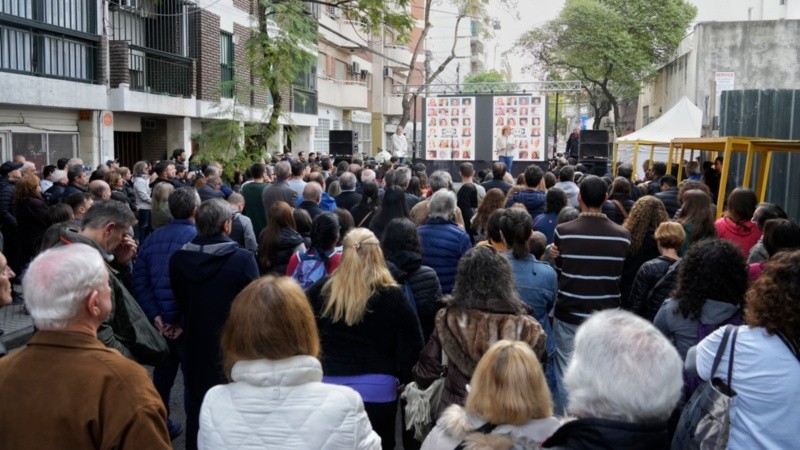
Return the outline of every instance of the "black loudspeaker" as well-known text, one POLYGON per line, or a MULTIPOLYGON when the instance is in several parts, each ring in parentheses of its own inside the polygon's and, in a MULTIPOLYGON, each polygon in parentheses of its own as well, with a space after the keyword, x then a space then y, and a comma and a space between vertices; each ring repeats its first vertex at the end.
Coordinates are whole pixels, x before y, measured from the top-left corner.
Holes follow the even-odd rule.
POLYGON ((579 136, 580 144, 589 144, 598 143, 609 144, 609 132, 606 130, 581 130, 579 136))
POLYGON ((580 143, 579 148, 579 159, 595 158, 608 159, 609 149, 610 148, 608 143, 580 143))
POLYGON ((358 154, 358 133, 351 130, 329 130, 329 154, 339 156, 352 156, 358 154))
POLYGON ((607 163, 605 159, 590 159, 588 160, 578 160, 579 164, 581 164, 587 168, 585 175, 589 174, 594 175, 601 177, 605 176, 607 172, 607 163))

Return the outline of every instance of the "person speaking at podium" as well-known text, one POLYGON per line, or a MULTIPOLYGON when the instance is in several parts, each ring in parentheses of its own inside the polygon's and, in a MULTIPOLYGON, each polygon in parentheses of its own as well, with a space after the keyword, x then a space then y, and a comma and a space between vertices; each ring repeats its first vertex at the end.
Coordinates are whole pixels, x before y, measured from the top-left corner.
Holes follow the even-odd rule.
POLYGON ((515 146, 511 140, 509 139, 512 127, 506 126, 501 129, 501 135, 497 137, 495 144, 495 149, 499 156, 499 161, 505 164, 509 173, 511 172, 512 165, 513 163, 515 146))

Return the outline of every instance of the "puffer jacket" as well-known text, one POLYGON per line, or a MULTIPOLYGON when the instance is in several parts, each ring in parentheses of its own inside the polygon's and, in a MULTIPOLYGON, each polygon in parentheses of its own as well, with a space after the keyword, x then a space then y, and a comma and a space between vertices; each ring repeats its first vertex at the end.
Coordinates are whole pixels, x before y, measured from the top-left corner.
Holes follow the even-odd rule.
POLYGON ((480 443, 486 448, 499 448, 519 450, 530 450, 539 449, 542 442, 556 431, 560 425, 559 420, 553 417, 531 420, 519 425, 499 424, 490 434, 474 433, 474 431, 486 424, 486 420, 475 414, 466 412, 461 406, 451 405, 442 415, 423 443, 421 450, 451 450, 455 448, 463 441, 468 445, 480 443))
POLYGON ((435 271, 430 267, 422 265, 422 255, 411 251, 403 251, 399 252, 385 252, 387 266, 395 279, 401 285, 408 283, 414 298, 417 312, 422 328, 424 341, 428 340, 433 330, 436 313, 443 307, 441 286, 435 271))
POLYGON ((504 207, 507 208, 518 202, 523 204, 532 218, 544 213, 546 204, 546 191, 528 189, 524 189, 514 194, 510 195, 504 207))
POLYGON ((0 177, 0 227, 9 232, 14 231, 17 225, 17 221, 12 211, 14 199, 15 186, 15 182, 5 177, 0 177))
POLYGON ((541 362, 545 360, 546 335, 541 325, 532 316, 525 314, 515 314, 510 305, 504 301, 488 300, 486 304, 486 310, 467 310, 456 307, 448 307, 437 312, 434 331, 419 356, 419 360, 413 370, 415 380, 422 389, 426 388, 437 379, 446 370, 446 377, 437 415, 442 413, 451 404, 463 405, 467 395, 466 387, 480 359, 495 342, 504 339, 524 341, 529 344, 541 362), (449 361, 447 366, 442 365, 442 353, 443 349, 449 361))
POLYGON ((50 206, 60 203, 64 198, 64 193, 66 186, 60 182, 56 182, 42 194, 43 198, 49 207, 50 206))
POLYGON ((654 235, 655 230, 651 229, 646 231, 641 245, 639 249, 636 253, 629 253, 626 257, 624 263, 623 272, 619 284, 621 299, 621 307, 626 310, 632 310, 630 299, 631 288, 639 268, 646 262, 658 257, 659 253, 654 235))
POLYGON ((196 229, 194 223, 188 220, 175 219, 170 223, 154 231, 143 243, 139 250, 134 264, 133 275, 133 289, 135 297, 151 321, 160 316, 165 324, 175 324, 179 322, 179 308, 170 284, 169 269, 169 261, 171 256, 196 236, 196 229))
POLYGON ((430 219, 417 229, 423 248, 423 256, 422 263, 434 269, 439 279, 444 294, 449 294, 452 290, 454 285, 457 266, 460 259, 472 246, 469 235, 453 222, 438 218, 430 219))
POLYGON ((322 383, 323 372, 319 361, 311 356, 295 356, 288 359, 239 361, 232 368, 232 384, 214 386, 205 396, 200 413, 198 449, 331 449, 381 449, 381 438, 373 431, 359 394, 348 387, 322 383))
POLYGON ((602 206, 602 212, 612 221, 620 225, 623 224, 627 214, 629 214, 634 204, 634 200, 632 200, 630 196, 624 194, 614 193, 602 206), (625 214, 622 213, 619 208, 614 202, 616 200, 621 204, 625 210, 625 214))
POLYGON ((677 261, 664 256, 660 256, 643 264, 639 269, 634 280, 631 290, 629 300, 632 306, 632 311, 642 317, 652 322, 665 299, 668 298, 677 280, 678 270, 678 266, 671 272, 653 292, 648 298, 648 294, 655 286, 658 281, 667 274, 671 265, 677 261))

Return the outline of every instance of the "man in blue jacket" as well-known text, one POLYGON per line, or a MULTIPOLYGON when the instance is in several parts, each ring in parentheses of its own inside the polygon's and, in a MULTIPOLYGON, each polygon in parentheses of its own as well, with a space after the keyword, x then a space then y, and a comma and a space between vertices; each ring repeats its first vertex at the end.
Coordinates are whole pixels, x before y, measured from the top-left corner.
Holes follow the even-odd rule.
POLYGON ((184 370, 186 393, 186 449, 191 450, 197 449, 197 434, 199 430, 199 413, 204 396, 211 387, 226 382, 221 360, 220 335, 233 301, 240 291, 260 275, 254 253, 241 247, 228 237, 232 228, 232 215, 229 205, 222 199, 211 199, 200 204, 195 215, 197 236, 172 255, 169 264, 170 283, 181 314, 185 347, 184 370))
MULTIPOLYGON (((169 208, 173 219, 170 223, 154 231, 144 242, 139 250, 133 269, 133 288, 135 297, 149 319, 165 337, 170 350, 170 356, 166 361, 154 368, 153 375, 153 382, 166 407, 169 415, 170 394, 178 369, 182 365, 184 348, 179 309, 170 285, 169 262, 171 256, 197 235, 194 220, 195 211, 201 202, 197 193, 192 187, 181 187, 173 192, 168 199, 169 208)), ((180 424, 174 423, 170 420, 168 426, 171 438, 177 436, 181 430, 180 424)))
POLYGON ((505 205, 506 209, 519 202, 523 204, 532 218, 534 218, 540 214, 544 213, 546 204, 546 192, 540 188, 540 184, 543 177, 543 171, 537 166, 532 164, 527 167, 524 173, 526 188, 511 195, 505 205))
POLYGON ((469 235, 454 222, 456 208, 456 197, 454 193, 446 189, 441 189, 434 193, 429 203, 430 212, 424 225, 417 228, 423 249, 423 256, 422 263, 434 269, 440 281, 443 294, 450 294, 454 286, 457 266, 460 259, 472 246, 469 235))

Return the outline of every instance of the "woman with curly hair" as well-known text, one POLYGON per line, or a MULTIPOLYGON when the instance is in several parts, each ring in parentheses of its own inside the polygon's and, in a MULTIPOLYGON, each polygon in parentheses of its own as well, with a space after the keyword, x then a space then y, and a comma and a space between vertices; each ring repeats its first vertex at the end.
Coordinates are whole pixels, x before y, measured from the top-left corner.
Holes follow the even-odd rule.
POLYGON ((533 230, 538 231, 543 233, 547 239, 548 244, 552 244, 553 240, 553 236, 557 222, 558 215, 563 208, 569 205, 566 194, 561 188, 553 187, 547 190, 545 199, 546 203, 544 213, 540 214, 533 218, 533 230))
POLYGON ((686 238, 678 252, 679 256, 683 256, 692 244, 698 242, 703 239, 716 237, 716 229, 714 225, 714 214, 711 203, 711 197, 700 189, 693 189, 685 192, 682 197, 682 206, 677 215, 677 222, 683 226, 686 238))
MULTIPOLYGON (((735 343, 728 345, 714 376, 727 380, 730 357, 734 360, 731 382, 736 392, 736 400, 730 410, 729 448, 795 448, 797 444, 796 430, 800 429, 800 363, 800 307, 800 251, 780 253, 770 261, 764 272, 747 294, 745 310, 746 325, 738 327, 735 343)), ((723 330, 719 329, 690 350, 687 356, 687 369, 705 379, 710 379, 712 363, 721 343, 723 330)))
POLYGON ((472 229, 476 234, 475 241, 481 241, 487 239, 487 225, 492 214, 495 210, 503 208, 505 200, 505 195, 501 189, 497 188, 493 188, 488 190, 479 205, 476 213, 472 219, 472 229))
POLYGON ((385 264, 379 241, 371 231, 363 228, 355 228, 345 236, 340 266, 330 277, 312 286, 307 293, 319 328, 322 351, 321 361, 324 374, 323 382, 348 386, 360 393, 373 428, 381 436, 383 449, 395 449, 395 420, 397 409, 397 386, 411 381, 411 370, 418 357, 423 343, 419 321, 400 286, 396 283, 385 264))
POLYGON ((645 196, 638 199, 634 204, 629 215, 623 225, 631 234, 631 243, 624 263, 623 272, 620 280, 621 308, 631 310, 629 297, 635 276, 642 264, 659 256, 659 252, 654 235, 656 230, 661 223, 669 221, 669 217, 663 204, 658 198, 651 196, 645 196))
POLYGON ((735 188, 728 197, 727 210, 722 218, 718 219, 715 223, 717 234, 720 238, 729 240, 738 245, 741 250, 743 258, 747 258, 752 247, 758 242, 761 237, 761 231, 755 223, 751 220, 758 204, 758 199, 754 191, 748 188, 735 188))
POLYGON ((492 247, 484 246, 469 250, 459 261, 454 290, 445 307, 437 313, 433 333, 419 356, 419 361, 414 368, 415 379, 420 388, 424 389, 440 377, 446 367, 447 373, 437 415, 452 404, 463 405, 467 396, 467 385, 474 372, 479 361, 492 344, 503 339, 522 341, 531 347, 539 360, 543 361, 546 356, 545 347, 546 336, 542 327, 529 313, 529 309, 521 300, 516 290, 512 267, 506 257, 492 247), (443 353, 449 362, 443 362, 443 353))
POLYGON ((698 328, 705 327, 709 333, 722 324, 731 323, 741 323, 741 309, 747 287, 747 267, 743 259, 737 257, 739 253, 738 248, 729 241, 718 239, 709 239, 700 242, 691 248, 680 264, 676 288, 671 297, 664 302, 655 317, 654 325, 673 341, 682 359, 691 346, 698 342, 698 328))

